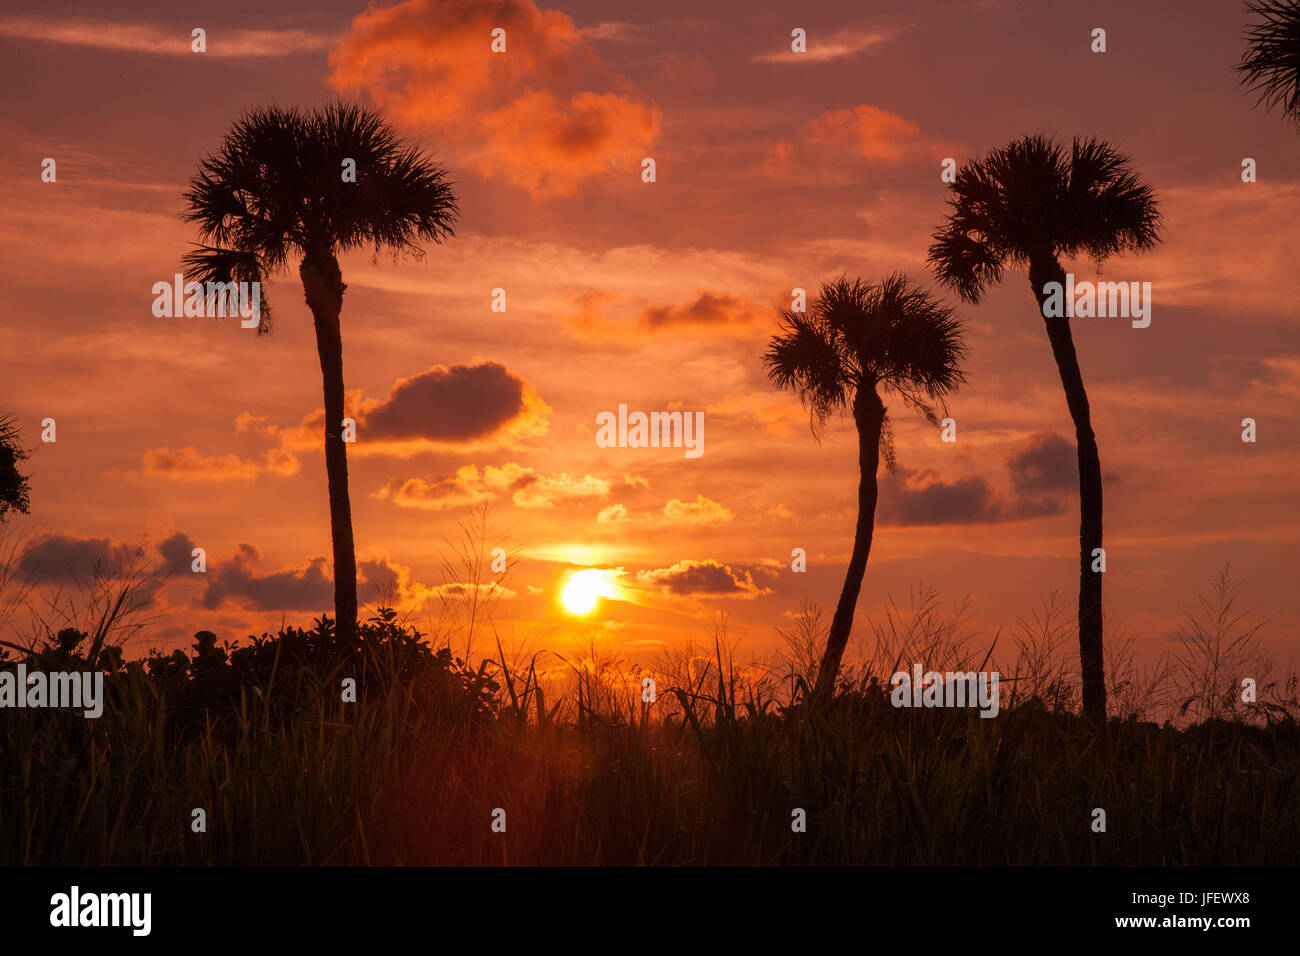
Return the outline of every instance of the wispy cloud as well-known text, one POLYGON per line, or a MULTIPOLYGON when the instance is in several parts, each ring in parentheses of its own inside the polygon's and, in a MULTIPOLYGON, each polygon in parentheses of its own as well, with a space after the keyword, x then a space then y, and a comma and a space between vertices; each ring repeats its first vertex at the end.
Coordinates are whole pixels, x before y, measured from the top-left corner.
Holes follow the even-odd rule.
POLYGON ((852 56, 893 37, 894 33, 882 31, 871 31, 859 29, 844 29, 823 39, 814 34, 806 36, 806 51, 799 53, 793 52, 788 42, 784 50, 774 53, 757 54, 753 59, 760 62, 787 63, 812 63, 827 62, 852 56))
MULTIPOLYGON (((88 18, 30 16, 0 16, 0 36, 108 50, 170 56, 193 56, 191 28, 174 27, 170 29, 151 23, 128 23, 88 18)), ((221 57, 275 57, 329 48, 337 39, 332 35, 302 30, 275 30, 223 29, 219 25, 206 29, 206 55, 221 57)))

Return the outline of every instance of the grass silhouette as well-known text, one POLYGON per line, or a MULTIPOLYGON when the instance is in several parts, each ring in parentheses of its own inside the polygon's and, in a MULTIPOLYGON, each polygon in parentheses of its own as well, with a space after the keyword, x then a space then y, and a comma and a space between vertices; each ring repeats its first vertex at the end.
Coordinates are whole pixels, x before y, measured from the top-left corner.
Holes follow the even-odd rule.
MULTIPOLYGON (((964 636, 961 604, 949 615, 931 590, 873 620, 875 655, 847 669, 832 700, 815 706, 807 687, 825 635, 817 608, 808 607, 796 630, 785 673, 759 672, 734 660, 721 618, 707 655, 687 648, 661 668, 657 700, 643 702, 638 670, 595 653, 565 665, 566 678, 545 675, 537 654, 518 664, 501 652, 473 667, 382 609, 347 639, 326 618, 237 646, 200 631, 191 650, 127 662, 108 654, 105 715, 94 721, 64 710, 13 709, 0 724, 0 836, 7 861, 29 865, 377 865, 382 864, 745 865, 862 864, 899 865, 1257 865, 1290 863, 1300 845, 1300 731, 1293 699, 1185 727, 1114 717, 1099 734, 1077 712, 1078 682, 1055 662, 1069 657, 1069 628, 1058 623, 1052 600, 1014 635, 1007 699, 995 720, 970 709, 895 709, 888 703, 888 668, 919 653, 936 669, 984 657, 964 636), (340 699, 345 676, 357 680, 356 703, 340 699), (191 832, 193 809, 206 810, 207 832, 191 832), (1089 828, 1096 807, 1106 810, 1106 833, 1089 828), (506 833, 491 831, 495 809, 506 810, 506 833), (806 811, 806 833, 792 830, 795 809, 806 811)), ((67 629, 26 656, 29 668, 84 670, 85 635, 67 629)), ((1185 654, 1215 641, 1212 617, 1185 654)), ((1241 651, 1231 627, 1216 639, 1241 651)), ((1133 670, 1116 667, 1114 681, 1132 680, 1133 670)))

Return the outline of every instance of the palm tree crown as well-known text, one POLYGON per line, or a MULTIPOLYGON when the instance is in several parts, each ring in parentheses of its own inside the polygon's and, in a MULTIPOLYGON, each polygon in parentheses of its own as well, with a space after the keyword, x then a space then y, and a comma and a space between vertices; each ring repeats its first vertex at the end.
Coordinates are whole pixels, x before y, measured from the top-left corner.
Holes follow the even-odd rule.
POLYGON ((806 313, 782 311, 781 333, 773 337, 763 360, 771 380, 779 387, 794 389, 809 409, 814 436, 819 434, 830 415, 849 408, 860 391, 873 391, 879 384, 897 393, 931 418, 934 414, 927 400, 939 400, 965 380, 959 366, 966 349, 962 341, 961 327, 952 310, 939 303, 924 289, 909 286, 905 276, 898 272, 875 284, 841 277, 824 285, 806 313))
POLYGON ((1293 0, 1252 0, 1247 6, 1250 13, 1257 15, 1262 19, 1245 32, 1248 45, 1237 67, 1249 91, 1259 94, 1259 103, 1269 108, 1280 107, 1286 116, 1300 125, 1300 4, 1293 0))
MULTIPOLYGON (((420 241, 440 242, 451 236, 458 211, 445 171, 414 146, 405 146, 379 113, 364 106, 337 103, 312 113, 274 107, 254 109, 232 127, 219 150, 203 162, 184 196, 190 206, 183 219, 197 223, 201 245, 183 258, 188 277, 199 282, 259 281, 285 266, 291 254, 316 255, 369 246, 376 251, 421 254, 420 241), (344 181, 344 161, 355 162, 355 182, 344 181)), ((263 296, 261 333, 268 330, 269 309, 263 296)))
POLYGON ((969 302, 978 302, 987 287, 999 283, 1007 266, 1027 266, 1035 259, 1086 256, 1098 262, 1118 253, 1146 251, 1158 244, 1161 219, 1153 192, 1132 171, 1129 158, 1104 141, 1075 138, 1068 153, 1060 144, 1042 135, 1032 135, 987 153, 986 158, 963 165, 953 184, 952 210, 928 253, 938 279, 969 302))

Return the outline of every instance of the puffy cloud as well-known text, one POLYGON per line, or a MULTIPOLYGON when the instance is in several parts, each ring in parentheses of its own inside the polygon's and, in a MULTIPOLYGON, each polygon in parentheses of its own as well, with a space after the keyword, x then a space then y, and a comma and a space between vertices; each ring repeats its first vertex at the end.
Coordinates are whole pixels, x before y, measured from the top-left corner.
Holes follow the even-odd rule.
POLYGON ((510 463, 500 468, 490 466, 484 469, 483 482, 487 487, 508 490, 516 507, 533 509, 547 509, 566 504, 579 503, 591 498, 605 498, 610 494, 611 482, 589 475, 580 478, 564 473, 546 475, 515 463, 510 463))
POLYGON ((579 477, 567 473, 545 474, 514 462, 499 466, 488 466, 481 471, 474 465, 462 466, 455 474, 428 481, 421 478, 412 478, 400 483, 392 482, 378 490, 375 496, 404 507, 440 510, 476 504, 499 495, 508 495, 516 506, 525 509, 550 509, 559 506, 581 503, 589 499, 609 497, 612 482, 590 475, 579 477))
POLYGON ((211 610, 231 603, 248 606, 259 611, 324 611, 333 605, 333 582, 328 559, 324 557, 309 558, 302 567, 261 574, 255 568, 261 557, 260 550, 249 544, 241 544, 229 560, 208 571, 208 583, 202 597, 202 604, 211 610))
POLYGON ((456 474, 427 481, 421 478, 411 478, 402 483, 392 482, 376 491, 375 496, 383 500, 390 500, 401 507, 428 510, 442 510, 476 504, 491 497, 491 493, 483 488, 478 469, 471 464, 457 470, 456 474))
POLYGON ((192 572, 193 550, 197 546, 194 540, 184 533, 178 532, 156 545, 156 549, 163 559, 162 570, 173 573, 188 573, 192 572))
POLYGON ((623 28, 605 24, 585 36, 563 12, 541 10, 533 0, 408 0, 390 7, 371 7, 354 19, 349 33, 330 57, 330 84, 346 94, 365 93, 401 124, 435 132, 486 177, 498 177, 528 190, 536 198, 571 194, 585 179, 631 171, 659 135, 661 111, 621 92, 597 92, 591 86, 618 82, 597 55, 588 38, 627 35, 623 28), (492 52, 492 30, 505 29, 506 54, 492 52))
POLYGON ((708 558, 703 561, 683 560, 667 568, 637 572, 636 579, 642 587, 677 596, 704 597, 734 597, 751 598, 770 593, 770 589, 764 588, 755 582, 753 571, 724 564, 708 558))
POLYGON ((435 366, 412 377, 398 380, 387 399, 366 405, 361 412, 367 439, 398 440, 425 439, 438 442, 465 443, 491 436, 524 413, 526 382, 499 363, 487 362, 476 365, 435 366))
POLYGON ((1031 435, 1023 447, 1013 452, 1008 458, 1012 487, 1021 494, 1036 494, 1047 492, 1074 491, 1078 488, 1076 448, 1071 442, 1051 430, 1045 430, 1031 435))
POLYGON ((193 445, 173 451, 166 447, 152 448, 145 451, 142 457, 142 474, 151 477, 158 477, 180 482, 219 482, 249 480, 257 477, 261 470, 258 463, 244 460, 234 454, 215 456, 203 456, 193 445))
MULTIPOLYGON (((262 553, 253 545, 241 543, 230 559, 209 570, 201 602, 205 608, 214 609, 234 605, 258 611, 297 611, 326 612, 333 608, 334 591, 331 565, 328 557, 316 556, 308 559, 300 566, 263 573, 257 569, 262 553)), ((421 602, 430 593, 427 587, 412 582, 409 568, 394 563, 384 555, 358 558, 358 599, 361 603, 392 602, 406 607, 421 602)), ((179 555, 181 545, 177 542, 172 548, 179 555)))
POLYGON ((971 476, 945 482, 932 469, 918 470, 901 468, 896 472, 886 472, 880 479, 880 496, 877 519, 882 525, 912 526, 992 523, 1029 519, 1062 513, 1065 505, 1059 500, 1003 495, 980 476, 971 476))
POLYGON ((565 103, 548 91, 529 91, 504 107, 485 116, 482 121, 487 140, 472 156, 481 174, 488 178, 500 178, 526 188, 536 198, 571 195, 582 181, 607 173, 613 168, 633 172, 659 133, 659 112, 615 94, 577 93, 565 103))
POLYGON ((98 572, 111 574, 118 566, 124 554, 123 546, 107 537, 93 537, 57 532, 48 532, 40 535, 27 544, 17 561, 18 571, 24 575, 31 575, 37 584, 66 584, 89 580, 98 572))
POLYGON ((918 124, 881 108, 866 104, 851 108, 827 111, 802 126, 794 139, 779 142, 770 151, 763 164, 766 171, 777 173, 802 173, 813 167, 834 167, 849 161, 888 164, 896 164, 921 157, 937 159, 959 151, 959 145, 924 134, 918 124))
POLYGON ((742 335, 750 334, 754 325, 770 320, 775 311, 768 305, 725 293, 702 291, 686 301, 668 305, 645 305, 631 318, 610 318, 606 311, 625 297, 597 289, 569 290, 564 297, 563 321, 567 330, 578 337, 594 341, 626 341, 629 335, 638 334, 643 337, 679 333, 742 335))
MULTIPOLYGON (((349 447, 349 455, 387 455, 402 457, 454 447, 464 449, 509 445, 545 433, 551 409, 525 380, 496 361, 473 364, 436 365, 410 377, 397 380, 386 399, 369 399, 359 390, 346 393, 345 412, 357 420, 357 441, 349 447)), ((241 415, 242 425, 278 436, 281 446, 274 460, 268 455, 268 465, 290 466, 291 450, 318 449, 322 443, 324 409, 317 409, 295 427, 279 429, 253 425, 241 415)))
POLYGON ((729 522, 733 516, 731 511, 717 502, 697 494, 695 501, 685 501, 675 498, 668 501, 660 512, 634 515, 622 504, 616 503, 604 508, 597 516, 598 523, 606 526, 635 525, 656 528, 706 526, 729 522))
POLYGON ((638 321, 644 327, 655 330, 685 326, 715 327, 723 325, 746 324, 766 318, 769 311, 758 305, 731 295, 702 292, 693 300, 677 306, 648 307, 639 314, 638 321))

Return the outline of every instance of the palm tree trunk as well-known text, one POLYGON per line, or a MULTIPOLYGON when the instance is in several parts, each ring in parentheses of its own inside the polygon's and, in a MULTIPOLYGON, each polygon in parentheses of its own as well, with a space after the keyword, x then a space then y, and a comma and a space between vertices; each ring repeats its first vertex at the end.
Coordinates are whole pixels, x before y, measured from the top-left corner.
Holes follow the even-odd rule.
MULTIPOLYGON (((1080 499, 1080 579, 1078 613, 1083 709, 1086 717, 1100 727, 1106 721, 1106 693, 1104 669, 1102 601, 1102 572, 1093 571, 1094 549, 1102 549, 1102 481, 1098 449, 1090 418, 1090 408, 1073 341, 1068 317, 1049 318, 1044 315, 1045 325, 1076 432, 1080 499)), ((1031 262, 1029 278, 1042 315, 1046 295, 1042 289, 1049 282, 1059 282, 1064 290, 1065 271, 1053 255, 1031 262)))
POLYGON ((886 410, 873 386, 864 384, 860 387, 854 402, 854 416, 859 435, 859 456, 860 478, 858 497, 858 513, 853 549, 839 601, 831 625, 824 654, 820 664, 814 695, 815 701, 827 702, 833 693, 843 654, 849 638, 855 611, 870 552, 874 530, 874 516, 878 495, 879 444, 886 410))
POLYGON ((341 432, 345 409, 340 317, 344 287, 338 262, 332 251, 324 250, 307 255, 299 267, 307 303, 312 312, 323 379, 325 415, 325 451, 331 524, 337 637, 349 643, 356 637, 357 605, 356 563, 349 497, 346 446, 341 432))

